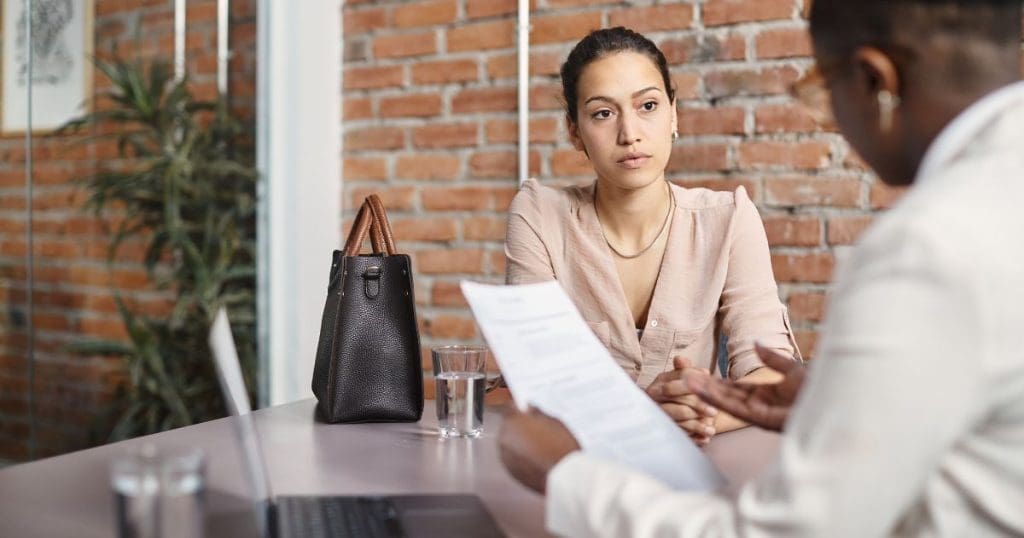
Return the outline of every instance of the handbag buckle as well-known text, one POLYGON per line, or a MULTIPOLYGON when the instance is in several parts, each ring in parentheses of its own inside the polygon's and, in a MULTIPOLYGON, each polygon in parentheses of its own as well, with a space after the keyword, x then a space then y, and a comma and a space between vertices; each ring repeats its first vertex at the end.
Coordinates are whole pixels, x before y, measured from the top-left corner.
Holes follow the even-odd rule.
POLYGON ((380 289, 380 284, 381 268, 378 266, 371 266, 365 270, 362 276, 364 280, 364 292, 368 298, 373 299, 379 295, 380 289))

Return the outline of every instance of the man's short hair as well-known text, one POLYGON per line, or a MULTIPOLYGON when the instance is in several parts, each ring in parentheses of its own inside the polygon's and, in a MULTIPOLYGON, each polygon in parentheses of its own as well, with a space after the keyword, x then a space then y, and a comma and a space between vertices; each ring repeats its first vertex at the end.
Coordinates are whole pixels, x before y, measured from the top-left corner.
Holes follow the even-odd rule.
POLYGON ((954 37, 958 39, 987 42, 999 46, 1020 45, 1022 29, 1022 7, 1024 0, 813 0, 810 18, 812 34, 818 54, 845 55, 862 46, 885 48, 896 45, 924 45, 932 37, 954 37))

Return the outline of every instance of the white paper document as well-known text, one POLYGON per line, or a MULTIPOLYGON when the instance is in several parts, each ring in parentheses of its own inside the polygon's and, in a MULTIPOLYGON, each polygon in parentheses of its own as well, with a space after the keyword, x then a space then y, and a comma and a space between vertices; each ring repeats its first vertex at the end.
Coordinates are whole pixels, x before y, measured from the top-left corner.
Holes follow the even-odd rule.
POLYGON ((495 286, 463 281, 461 288, 494 355, 518 407, 524 411, 531 405, 564 423, 577 439, 584 451, 640 470, 677 489, 691 491, 713 491, 725 483, 723 477, 704 454, 668 416, 631 380, 589 328, 571 300, 557 282, 512 286, 495 286))

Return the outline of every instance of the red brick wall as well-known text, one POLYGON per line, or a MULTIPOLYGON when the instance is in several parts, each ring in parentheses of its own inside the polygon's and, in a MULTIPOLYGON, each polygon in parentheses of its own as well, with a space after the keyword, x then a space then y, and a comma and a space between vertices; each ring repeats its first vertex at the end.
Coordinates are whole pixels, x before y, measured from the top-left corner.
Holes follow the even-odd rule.
MULTIPOLYGON (((89 430, 124 375, 120 360, 72 355, 61 347, 86 338, 117 338, 125 334, 110 289, 116 286, 131 303, 151 313, 165 313, 168 297, 150 290, 140 259, 140 241, 127 245, 123 255, 109 271, 106 258, 108 239, 102 224, 79 209, 84 196, 70 182, 94 170, 99 162, 108 163, 116 157, 116 148, 106 144, 69 145, 70 137, 36 136, 34 155, 35 305, 35 405, 38 439, 36 458, 90 446, 89 430)), ((0 461, 28 459, 29 418, 26 310, 25 228, 26 222, 24 187, 25 153, 23 135, 0 137, 0 303, 4 307, 0 313, 0 461)), ((173 58, 173 2, 166 0, 95 0, 95 52, 102 55, 117 41, 121 55, 173 58)), ((208 99, 216 94, 216 0, 189 0, 187 12, 187 69, 198 95, 208 99)), ((229 67, 234 108, 252 118, 255 90, 255 0, 233 0, 231 43, 235 54, 229 67)), ((101 89, 107 83, 98 72, 94 74, 94 89, 101 89)))
MULTIPOLYGON (((657 42, 668 57, 679 97, 680 136, 668 169, 670 179, 682 185, 727 189, 744 184, 761 211, 772 248, 772 260, 782 299, 788 304, 804 354, 811 356, 835 260, 868 223, 875 211, 888 205, 896 196, 860 167, 839 135, 820 131, 785 93, 813 61, 804 13, 806 0, 726 0, 647 2, 618 2, 583 0, 535 0, 531 23, 531 174, 547 181, 590 181, 593 174, 584 157, 566 142, 557 70, 574 43, 593 28, 626 24, 657 42)), ((370 190, 384 194, 402 250, 414 253, 424 345, 477 339, 476 329, 456 285, 461 278, 502 281, 505 211, 516 188, 516 2, 512 0, 349 1, 344 10, 345 45, 344 94, 344 191, 349 212, 370 190)))

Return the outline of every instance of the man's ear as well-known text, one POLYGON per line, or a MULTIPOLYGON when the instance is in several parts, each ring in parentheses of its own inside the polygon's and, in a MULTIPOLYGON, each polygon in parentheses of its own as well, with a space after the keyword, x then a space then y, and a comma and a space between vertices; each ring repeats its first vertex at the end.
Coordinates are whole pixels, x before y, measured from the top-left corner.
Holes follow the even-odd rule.
POLYGON ((875 47, 865 46, 857 49, 852 56, 854 75, 858 90, 873 99, 882 91, 888 91, 891 95, 900 97, 902 90, 899 70, 894 60, 886 53, 875 47))
POLYGON ((586 149, 579 134, 578 124, 572 120, 572 119, 568 114, 565 116, 566 126, 570 141, 576 150, 584 152, 586 154, 586 149))

